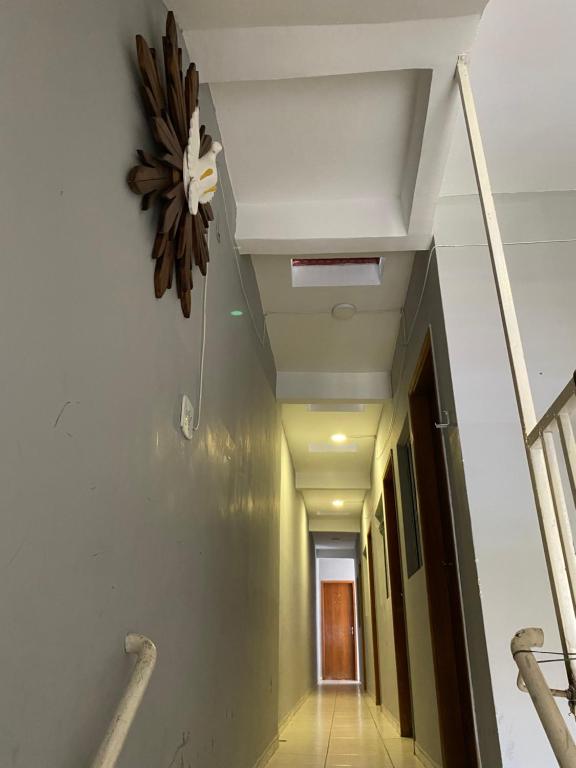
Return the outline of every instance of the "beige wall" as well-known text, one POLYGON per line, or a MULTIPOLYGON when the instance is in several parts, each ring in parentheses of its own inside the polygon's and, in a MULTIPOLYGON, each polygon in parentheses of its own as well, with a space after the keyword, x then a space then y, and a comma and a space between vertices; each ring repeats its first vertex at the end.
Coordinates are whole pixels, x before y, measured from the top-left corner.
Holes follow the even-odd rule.
POLYGON ((279 575, 280 597, 279 624, 279 699, 278 714, 280 724, 288 716, 312 687, 315 681, 314 642, 314 602, 315 588, 313 550, 308 527, 308 517, 301 494, 295 489, 293 464, 283 430, 281 436, 281 469, 279 575))

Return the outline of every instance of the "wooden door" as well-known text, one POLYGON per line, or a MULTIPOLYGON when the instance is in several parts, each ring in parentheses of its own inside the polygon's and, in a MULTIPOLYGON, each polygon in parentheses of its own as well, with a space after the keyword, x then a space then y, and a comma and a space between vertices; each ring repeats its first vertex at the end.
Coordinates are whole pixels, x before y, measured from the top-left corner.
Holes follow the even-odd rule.
POLYGON ((373 552, 372 535, 369 531, 367 538, 367 555, 369 579, 370 605, 372 636, 373 658, 373 663, 375 683, 375 701, 376 705, 381 705, 381 689, 380 674, 379 653, 375 590, 375 580, 373 560, 373 552))
POLYGON ((388 557, 394 640, 399 708, 400 731, 402 737, 411 737, 413 733, 411 693, 408 648, 402 566, 393 464, 391 455, 384 477, 384 505, 386 524, 386 536, 388 548, 388 557))
POLYGON ((413 438, 413 449, 428 599, 439 722, 444 768, 477 768, 478 764, 472 704, 458 575, 449 495, 441 433, 435 425, 439 420, 435 376, 429 336, 423 350, 410 396, 410 419, 413 438))
POLYGON ((356 680, 356 656, 354 598, 354 583, 349 581, 322 581, 322 617, 323 639, 323 679, 330 680, 356 680))

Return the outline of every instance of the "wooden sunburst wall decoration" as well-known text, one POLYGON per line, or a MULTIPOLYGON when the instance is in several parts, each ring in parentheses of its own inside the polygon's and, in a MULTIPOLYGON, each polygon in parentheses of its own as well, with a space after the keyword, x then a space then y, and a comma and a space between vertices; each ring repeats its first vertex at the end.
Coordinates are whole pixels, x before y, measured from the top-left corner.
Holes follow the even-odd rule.
POLYGON ((217 179, 216 157, 223 147, 207 134, 199 119, 198 97, 199 79, 195 64, 190 64, 184 79, 182 71, 182 49, 178 47, 177 30, 173 12, 168 12, 163 48, 165 87, 161 81, 156 53, 139 34, 136 38, 138 64, 142 79, 142 92, 153 138, 157 146, 154 155, 138 149, 140 163, 129 172, 128 182, 131 190, 143 196, 141 206, 144 211, 158 205, 159 219, 152 255, 155 262, 154 285, 156 298, 161 298, 171 285, 175 274, 177 291, 184 317, 189 317, 191 309, 192 268, 195 263, 205 276, 209 259, 208 244, 208 226, 214 217, 210 203, 216 191, 217 179))

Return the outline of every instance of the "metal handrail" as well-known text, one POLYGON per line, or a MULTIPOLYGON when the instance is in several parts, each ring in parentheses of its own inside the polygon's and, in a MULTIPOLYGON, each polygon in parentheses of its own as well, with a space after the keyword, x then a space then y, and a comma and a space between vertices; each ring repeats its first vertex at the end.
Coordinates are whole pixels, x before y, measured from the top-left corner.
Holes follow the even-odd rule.
POLYGON ((119 756, 148 684, 156 663, 157 655, 157 648, 150 639, 140 634, 128 634, 125 639, 125 653, 137 655, 137 660, 129 682, 119 703, 100 747, 90 768, 114 768, 119 756))
MULTIPOLYGON (((511 645, 512 654, 519 669, 519 677, 518 684, 521 689, 525 688, 530 695, 540 719, 560 768, 574 768, 576 764, 576 746, 566 723, 557 705, 532 651, 533 647, 542 647, 544 640, 544 634, 542 629, 534 628, 529 628, 518 631, 512 640, 511 645)), ((570 691, 553 691, 556 695, 568 698, 570 691)))

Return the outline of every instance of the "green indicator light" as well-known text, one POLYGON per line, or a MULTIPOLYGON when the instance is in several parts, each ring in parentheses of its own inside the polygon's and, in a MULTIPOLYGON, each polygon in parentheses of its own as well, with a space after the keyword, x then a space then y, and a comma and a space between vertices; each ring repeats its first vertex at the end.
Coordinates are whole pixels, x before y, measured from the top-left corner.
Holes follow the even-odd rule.
POLYGON ((233 317, 240 317, 244 314, 242 310, 237 309, 230 311, 230 315, 233 317))

